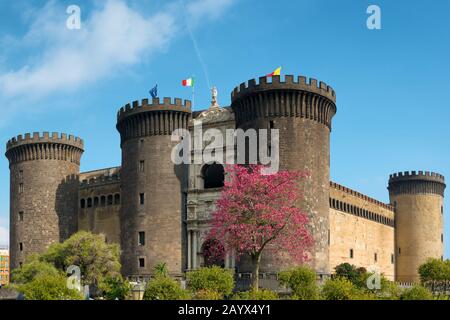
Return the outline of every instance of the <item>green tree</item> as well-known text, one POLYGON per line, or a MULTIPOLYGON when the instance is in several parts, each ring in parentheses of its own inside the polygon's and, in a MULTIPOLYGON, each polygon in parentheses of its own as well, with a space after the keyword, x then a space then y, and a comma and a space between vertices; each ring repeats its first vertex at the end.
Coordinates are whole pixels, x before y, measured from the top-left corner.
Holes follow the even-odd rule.
POLYGON ((120 276, 120 251, 118 245, 114 244, 107 244, 104 239, 104 235, 97 235, 84 231, 80 231, 62 243, 55 244, 49 247, 49 249, 39 257, 39 260, 51 263, 57 268, 65 271, 68 266, 75 265, 79 267, 81 272, 81 279, 82 285, 89 285, 93 289, 102 287, 104 281, 108 278, 112 278, 120 276))
POLYGON ((186 290, 182 289, 179 283, 175 280, 169 277, 163 276, 157 276, 148 282, 143 298, 145 300, 185 300, 190 298, 189 294, 186 290))
POLYGON ((164 262, 160 263, 158 263, 154 268, 155 274, 157 275, 164 276, 168 276, 168 273, 167 264, 164 262))
POLYGON ((199 290, 193 294, 193 299, 196 300, 220 300, 223 298, 221 294, 214 290, 204 289, 200 289, 202 290, 199 290))
POLYGON ((222 297, 230 295, 234 287, 234 281, 233 276, 230 270, 224 269, 218 266, 211 266, 188 272, 186 275, 188 287, 195 293, 201 290, 208 290, 217 292, 222 297))
POLYGON ((337 277, 344 278, 348 280, 353 284, 359 288, 365 287, 364 276, 367 272, 365 268, 358 268, 355 266, 348 263, 343 263, 335 267, 335 274, 337 277))
POLYGON ((19 291, 23 293, 26 300, 82 300, 83 298, 82 294, 76 290, 72 289, 68 289, 67 284, 67 279, 64 274, 61 273, 56 275, 54 274, 46 274, 40 273, 35 276, 32 280, 24 284, 18 286, 19 291))
POLYGON ((351 281, 345 278, 338 277, 333 279, 328 279, 325 283, 322 288, 322 295, 324 299, 329 300, 358 300, 371 299, 372 296, 363 292, 356 287, 351 281))
POLYGON ((433 300, 433 296, 431 292, 432 291, 430 291, 424 287, 419 285, 416 285, 411 288, 407 289, 403 291, 400 297, 401 300, 433 300))
POLYGON ((120 275, 116 277, 108 277, 103 283, 102 289, 104 293, 104 297, 109 300, 116 300, 114 299, 124 300, 129 297, 132 288, 130 283, 122 278, 120 275))
POLYGON ((14 269, 12 272, 11 281, 17 284, 24 284, 32 281, 36 276, 41 275, 57 276, 61 274, 61 271, 57 270, 53 265, 47 262, 41 261, 33 259, 26 263, 20 268, 14 269))
POLYGON ((257 290, 259 291, 253 290, 247 291, 234 294, 232 297, 233 300, 278 300, 279 298, 276 292, 274 292, 270 290, 264 289, 257 290))
POLYGON ((312 269, 305 266, 302 266, 291 270, 283 271, 279 273, 278 278, 281 284, 286 287, 290 288, 292 292, 292 298, 300 300, 315 300, 319 298, 319 292, 316 279, 316 273, 312 269))
POLYGON ((429 259, 423 264, 419 267, 418 272, 420 276, 421 282, 424 283, 430 281, 441 281, 450 280, 450 260, 444 261, 440 259, 433 259, 429 259))

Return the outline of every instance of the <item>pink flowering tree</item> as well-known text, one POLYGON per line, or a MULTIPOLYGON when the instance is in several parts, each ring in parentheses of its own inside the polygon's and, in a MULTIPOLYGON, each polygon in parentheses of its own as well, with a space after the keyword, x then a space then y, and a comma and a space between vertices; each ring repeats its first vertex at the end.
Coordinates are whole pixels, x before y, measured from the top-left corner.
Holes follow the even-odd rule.
POLYGON ((308 229, 308 216, 298 208, 302 194, 299 183, 306 175, 297 172, 283 171, 274 174, 266 175, 262 174, 263 166, 253 165, 248 167, 236 165, 226 167, 226 174, 227 178, 220 198, 216 204, 216 210, 212 215, 212 226, 207 238, 218 240, 223 246, 209 248, 209 258, 228 252, 234 251, 238 258, 244 255, 250 256, 252 264, 252 290, 258 290, 259 280, 259 271, 262 253, 270 247, 271 251, 287 255, 295 262, 302 263, 308 260, 308 251, 314 243, 308 229))

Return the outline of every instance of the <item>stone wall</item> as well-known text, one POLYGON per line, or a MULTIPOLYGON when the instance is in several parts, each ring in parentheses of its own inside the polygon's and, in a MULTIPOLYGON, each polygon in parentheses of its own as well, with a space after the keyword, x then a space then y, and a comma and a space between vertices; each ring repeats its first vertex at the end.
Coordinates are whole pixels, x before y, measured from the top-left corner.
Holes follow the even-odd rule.
POLYGON ((43 252, 50 244, 63 241, 77 230, 77 199, 79 166, 81 155, 83 151, 83 143, 81 139, 63 134, 45 132, 41 134, 37 133, 21 135, 8 141, 6 155, 10 163, 10 237, 11 269, 19 267, 30 254, 43 252))
POLYGON ((80 174, 80 178, 81 182, 78 194, 78 226, 79 230, 84 230, 99 234, 103 234, 108 243, 116 243, 120 245, 120 214, 121 194, 119 168, 111 168, 88 173, 84 173, 80 174))
POLYGON ((339 264, 347 262, 356 266, 361 267, 384 274, 389 280, 394 280, 395 274, 394 240, 395 236, 393 208, 376 200, 334 183, 331 183, 330 194, 330 232, 329 236, 330 254, 330 265, 332 269, 339 264))
POLYGON ((121 109, 118 114, 117 128, 121 135, 122 163, 121 175, 122 203, 120 216, 121 228, 122 270, 123 274, 133 277, 148 276, 152 274, 157 263, 166 263, 169 272, 173 275, 180 275, 186 269, 186 231, 183 227, 185 219, 185 194, 187 186, 187 166, 174 164, 171 160, 171 152, 176 143, 171 141, 171 135, 174 129, 187 128, 187 124, 190 117, 190 101, 181 104, 181 99, 173 99, 165 98, 162 104, 159 99, 154 99, 150 105, 145 99, 140 107, 136 102, 121 109), (139 232, 145 232, 145 244, 139 244, 139 232))

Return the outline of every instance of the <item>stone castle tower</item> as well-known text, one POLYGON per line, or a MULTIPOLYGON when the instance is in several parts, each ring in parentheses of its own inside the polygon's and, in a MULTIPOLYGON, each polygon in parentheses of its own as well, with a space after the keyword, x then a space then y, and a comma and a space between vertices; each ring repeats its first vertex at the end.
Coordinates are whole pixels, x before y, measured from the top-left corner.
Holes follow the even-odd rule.
POLYGON ((395 207, 396 221, 396 234, 395 238, 396 262, 396 272, 397 280, 407 282, 420 280, 417 274, 417 268, 429 258, 434 258, 441 259, 443 256, 443 205, 445 185, 445 181, 443 176, 433 172, 414 171, 410 172, 402 172, 394 174, 390 176, 388 189, 391 203, 395 207))
POLYGON ((117 121, 117 128, 121 136, 122 161, 121 178, 122 203, 120 216, 121 226, 121 242, 123 270, 124 274, 149 274, 157 263, 165 262, 170 272, 174 274, 181 274, 185 267, 184 257, 185 237, 183 210, 184 206, 183 196, 187 183, 186 168, 181 165, 174 165, 171 160, 172 145, 171 138, 172 131, 179 128, 187 128, 189 119, 191 115, 191 102, 186 100, 183 105, 181 99, 174 99, 174 103, 167 97, 162 103, 156 97, 150 105, 145 98, 140 106, 136 100, 131 106, 127 105, 119 111, 117 121))
MULTIPOLYGON (((210 227, 211 215, 222 190, 224 178, 222 164, 202 164, 176 165, 170 160, 175 142, 171 140, 172 131, 182 128, 193 131, 193 120, 202 121, 204 127, 218 129, 223 132, 229 129, 279 129, 279 169, 307 172, 309 176, 304 183, 303 210, 309 214, 315 245, 311 253, 312 265, 319 275, 329 275, 337 264, 346 262, 362 267, 374 267, 392 280, 417 281, 417 267, 429 257, 441 258, 443 251, 443 215, 444 177, 436 173, 416 172, 391 175, 389 182, 390 205, 330 181, 330 135, 332 119, 336 112, 336 95, 331 87, 314 79, 286 75, 247 81, 232 91, 230 107, 220 107, 214 101, 208 110, 191 111, 191 102, 170 98, 136 101, 119 109, 116 127, 121 136, 122 166, 79 173, 83 144, 81 139, 63 134, 36 133, 14 138, 7 142, 6 154, 10 164, 10 227, 11 269, 18 268, 29 254, 42 252, 52 243, 62 241, 80 229, 104 234, 107 242, 119 243, 122 251, 122 273, 130 279, 141 281, 150 278, 156 264, 165 262, 171 275, 180 276, 183 272, 205 265, 206 234, 210 227)), ((277 272, 288 265, 263 254, 261 274, 265 282, 277 278, 277 272)), ((233 269, 240 280, 249 279, 249 269, 245 259, 239 260, 230 252, 223 262, 223 266, 233 269)))
POLYGON ((79 183, 78 176, 81 156, 83 152, 83 141, 71 135, 52 133, 45 132, 41 135, 38 133, 21 135, 8 141, 6 155, 10 164, 10 237, 11 269, 19 267, 31 253, 39 253, 46 249, 50 244, 64 240, 77 231, 77 208, 79 183))
MULTIPOLYGON (((280 81, 280 76, 272 77, 272 82, 268 83, 266 77, 261 77, 258 84, 253 80, 249 80, 247 86, 244 82, 232 92, 232 107, 235 114, 236 128, 247 129, 279 129, 279 158, 281 170, 292 170, 309 173, 309 177, 304 186, 304 210, 309 213, 315 245, 312 253, 313 257, 312 265, 318 273, 326 274, 330 272, 328 247, 329 229, 329 197, 330 165, 330 134, 332 117, 336 114, 336 100, 335 93, 331 87, 322 82, 318 85, 316 79, 311 79, 307 82, 305 77, 295 78, 287 75, 284 82, 280 81)), ((278 271, 277 263, 266 260, 261 269, 271 271, 278 271)))

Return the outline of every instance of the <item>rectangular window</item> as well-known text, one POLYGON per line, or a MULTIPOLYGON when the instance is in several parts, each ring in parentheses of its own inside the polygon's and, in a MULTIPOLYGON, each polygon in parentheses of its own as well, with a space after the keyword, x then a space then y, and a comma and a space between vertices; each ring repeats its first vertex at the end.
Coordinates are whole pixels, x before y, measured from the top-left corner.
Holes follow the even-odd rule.
POLYGON ((441 235, 441 243, 445 242, 444 241, 444 238, 442 233, 441 235))
POLYGON ((145 244, 145 232, 141 231, 142 232, 139 232, 138 240, 138 244, 141 246, 144 246, 145 244))
POLYGON ((19 215, 18 218, 19 216, 19 221, 23 221, 24 215, 22 211, 20 213, 19 211, 19 215))
POLYGON ((377 253, 374 253, 374 261, 377 262, 377 253))
POLYGON ((399 246, 398 250, 398 254, 401 254, 401 248, 399 246))
POLYGON ((391 264, 394 264, 394 254, 391 254, 391 264))
POLYGON ((139 258, 139 267, 141 268, 145 268, 145 258, 139 258))
POLYGON ((22 251, 23 251, 23 243, 19 243, 19 250, 22 251))
POLYGON ((19 186, 19 194, 22 194, 23 192, 23 183, 20 183, 19 186))
POLYGON ((142 160, 140 161, 139 162, 139 172, 144 172, 145 170, 145 162, 146 161, 142 160))
POLYGON ((350 258, 353 258, 354 256, 354 254, 353 249, 350 249, 350 258))
POLYGON ((144 205, 145 201, 145 195, 144 193, 140 193, 139 195, 139 199, 140 205, 144 205))
POLYGON ((23 180, 23 170, 20 170, 19 173, 19 181, 22 182, 23 180))

